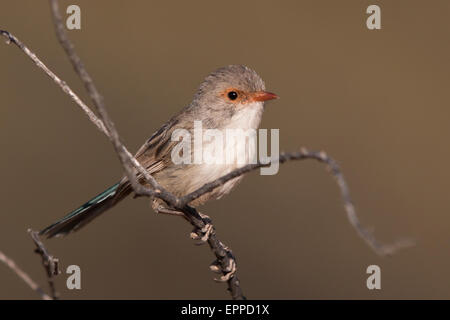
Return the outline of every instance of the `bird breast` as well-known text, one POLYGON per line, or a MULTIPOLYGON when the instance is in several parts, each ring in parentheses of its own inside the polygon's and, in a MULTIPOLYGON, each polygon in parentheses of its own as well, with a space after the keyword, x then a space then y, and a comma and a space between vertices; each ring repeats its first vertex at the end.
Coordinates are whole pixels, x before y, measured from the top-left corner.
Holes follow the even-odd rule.
MULTIPOLYGON (((215 139, 203 139, 201 144, 197 144, 193 143, 192 153, 201 145, 203 156, 202 162, 188 165, 178 166, 172 166, 163 170, 158 175, 161 183, 170 191, 179 196, 187 194, 196 190, 205 184, 213 181, 227 174, 236 169, 256 160, 257 148, 256 139, 257 133, 257 129, 261 120, 263 105, 260 101, 244 105, 237 109, 231 118, 222 127, 215 129, 222 133, 223 141, 222 145, 216 143, 215 139), (217 161, 206 163, 205 154, 208 152, 213 155, 212 159, 216 160, 218 155, 222 154, 224 161, 217 161), (240 140, 239 130, 243 131, 246 141, 240 140), (226 135, 228 132, 237 133, 237 139, 226 135), (253 134, 255 134, 252 146, 252 139, 248 138, 253 134), (227 159, 227 155, 233 155, 235 158, 227 159)), ((217 199, 230 192, 242 178, 242 175, 229 181, 215 189, 211 192, 194 201, 191 205, 196 206, 202 204, 208 200, 213 199, 217 199)))
MULTIPOLYGON (((206 150, 215 156, 221 153, 223 161, 219 163, 203 163, 199 165, 195 165, 190 169, 195 172, 191 181, 189 189, 193 191, 202 186, 206 183, 211 182, 227 174, 236 169, 252 162, 256 161, 257 149, 257 131, 262 117, 263 105, 260 101, 240 106, 223 129, 218 129, 222 132, 223 140, 222 150, 214 150, 217 146, 214 139, 203 141, 202 147, 204 156, 206 150)), ((217 199, 230 192, 242 178, 241 176, 227 182, 213 191, 203 200, 217 199)))

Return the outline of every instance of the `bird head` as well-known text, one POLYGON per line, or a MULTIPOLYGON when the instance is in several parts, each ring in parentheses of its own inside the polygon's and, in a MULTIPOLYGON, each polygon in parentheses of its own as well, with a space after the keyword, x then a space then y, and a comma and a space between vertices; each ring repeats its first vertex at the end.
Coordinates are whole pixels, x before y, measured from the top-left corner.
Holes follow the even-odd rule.
POLYGON ((197 112, 203 113, 203 118, 212 116, 215 120, 220 119, 224 122, 231 119, 236 113, 246 113, 246 111, 258 109, 262 112, 265 101, 278 98, 276 94, 265 91, 265 86, 264 82, 261 78, 254 70, 242 65, 230 65, 218 69, 209 74, 200 85, 194 98, 193 104, 197 112))

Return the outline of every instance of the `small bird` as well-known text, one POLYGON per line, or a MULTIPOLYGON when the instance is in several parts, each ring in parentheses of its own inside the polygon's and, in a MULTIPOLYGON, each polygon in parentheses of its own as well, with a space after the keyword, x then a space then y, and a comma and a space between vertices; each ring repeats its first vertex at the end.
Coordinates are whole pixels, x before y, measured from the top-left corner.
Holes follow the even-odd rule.
MULTIPOLYGON (((191 103, 174 116, 152 135, 136 153, 135 157, 141 164, 164 188, 178 197, 188 194, 245 164, 235 162, 227 163, 206 163, 176 164, 172 159, 171 154, 177 142, 171 140, 172 133, 177 129, 183 129, 192 132, 194 128, 194 121, 201 121, 203 129, 217 129, 221 130, 232 129, 257 129, 261 121, 265 101, 278 98, 276 94, 265 91, 265 85, 262 79, 254 70, 242 65, 231 65, 217 69, 208 75, 200 85, 191 103)), ((123 177, 120 181, 80 207, 40 232, 50 238, 56 236, 62 236, 79 229, 132 193, 132 187, 127 178, 123 177)), ((229 181, 190 203, 191 206, 196 207, 212 199, 218 199, 231 191, 242 178, 242 175, 229 181)), ((157 212, 170 214, 174 212, 161 199, 156 199, 151 201, 153 209, 157 212)), ((142 176, 136 171, 139 180, 145 183, 142 176)), ((232 147, 225 142, 224 149, 232 147)), ((248 162, 252 155, 246 158, 248 162)), ((192 153, 196 152, 193 147, 192 153)))

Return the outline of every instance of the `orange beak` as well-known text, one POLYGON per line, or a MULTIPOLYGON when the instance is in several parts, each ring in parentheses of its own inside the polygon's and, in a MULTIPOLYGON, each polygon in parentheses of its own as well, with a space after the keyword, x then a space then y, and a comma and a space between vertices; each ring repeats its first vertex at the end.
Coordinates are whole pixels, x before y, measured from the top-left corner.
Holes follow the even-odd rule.
POLYGON ((258 91, 251 94, 251 100, 261 102, 274 99, 278 99, 280 97, 276 95, 276 94, 264 91, 258 91))

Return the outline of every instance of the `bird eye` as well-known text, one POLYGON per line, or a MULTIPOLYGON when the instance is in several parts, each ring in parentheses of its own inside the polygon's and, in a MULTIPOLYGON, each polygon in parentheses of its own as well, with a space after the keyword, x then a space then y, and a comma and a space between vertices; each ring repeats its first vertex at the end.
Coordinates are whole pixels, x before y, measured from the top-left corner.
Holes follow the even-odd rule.
POLYGON ((237 99, 238 95, 237 92, 233 91, 231 91, 228 93, 228 97, 230 100, 234 100, 237 99))

